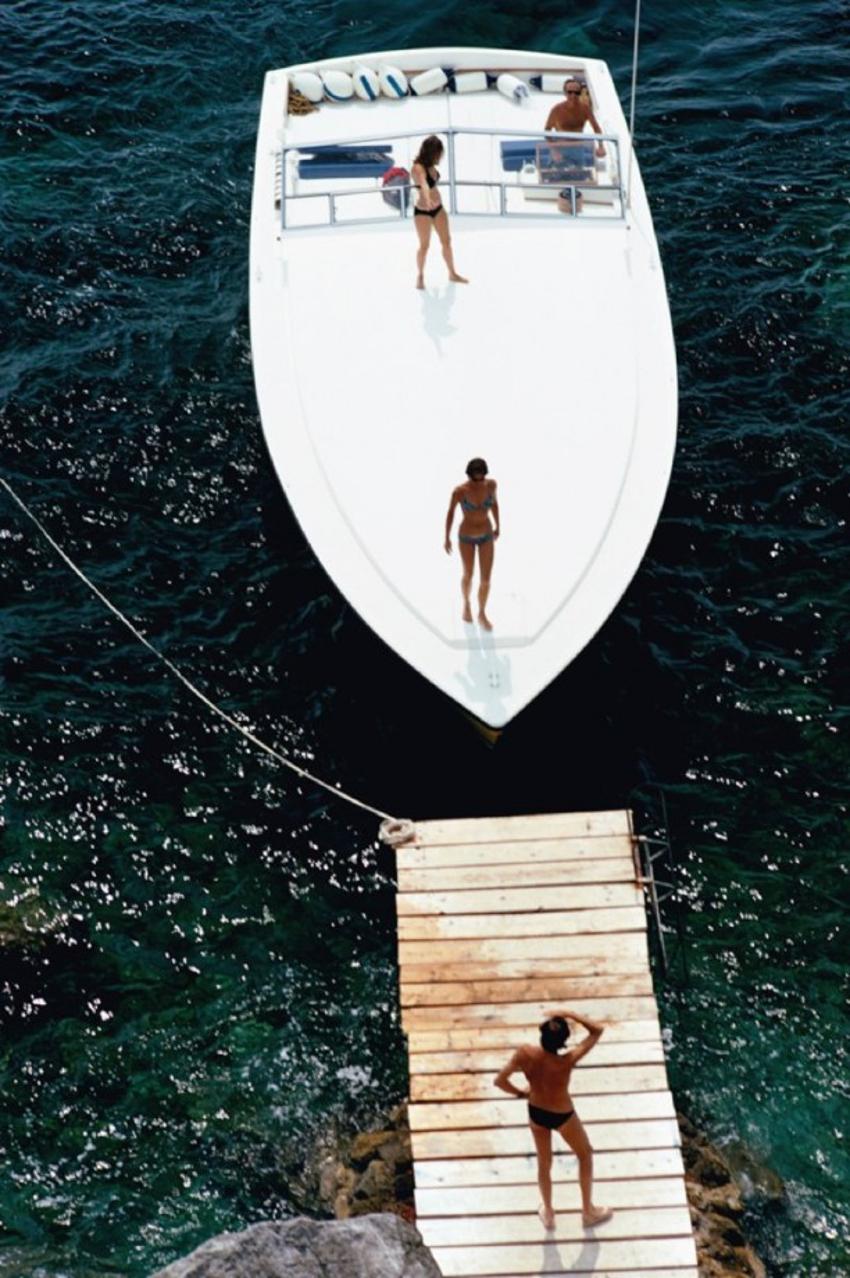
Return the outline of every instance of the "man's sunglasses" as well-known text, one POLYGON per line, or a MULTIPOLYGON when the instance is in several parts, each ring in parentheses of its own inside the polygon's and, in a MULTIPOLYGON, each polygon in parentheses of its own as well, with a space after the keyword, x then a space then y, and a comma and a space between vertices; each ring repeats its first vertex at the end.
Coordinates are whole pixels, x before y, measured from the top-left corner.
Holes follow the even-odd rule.
POLYGON ((583 90, 579 89, 580 90, 571 89, 573 90, 566 90, 565 93, 566 96, 581 96, 583 90))

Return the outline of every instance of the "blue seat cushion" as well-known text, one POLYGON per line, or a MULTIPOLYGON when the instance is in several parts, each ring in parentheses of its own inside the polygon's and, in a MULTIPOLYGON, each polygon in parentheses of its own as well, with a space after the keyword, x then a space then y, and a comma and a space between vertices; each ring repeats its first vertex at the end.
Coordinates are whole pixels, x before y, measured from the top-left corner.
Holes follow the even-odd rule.
POLYGON ((306 179, 363 177, 379 177, 391 166, 391 156, 371 154, 354 160, 349 158, 335 159, 331 162, 324 156, 302 160, 298 164, 299 176, 306 179))
POLYGON ((328 160, 348 158, 355 159, 361 155, 392 154, 392 144, 372 143, 365 144, 324 144, 299 148, 299 152, 302 156, 311 157, 320 155, 328 158, 328 160))

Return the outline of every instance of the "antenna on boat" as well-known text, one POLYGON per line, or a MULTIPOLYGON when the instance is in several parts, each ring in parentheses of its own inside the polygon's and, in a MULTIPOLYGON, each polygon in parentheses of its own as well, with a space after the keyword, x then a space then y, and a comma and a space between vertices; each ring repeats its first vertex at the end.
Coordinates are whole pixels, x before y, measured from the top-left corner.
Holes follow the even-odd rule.
POLYGON ((627 208, 631 207, 633 157, 634 151, 635 119, 637 79, 641 4, 641 0, 636 0, 634 26, 633 57, 630 106, 629 130, 630 134, 629 159, 627 182, 627 208))

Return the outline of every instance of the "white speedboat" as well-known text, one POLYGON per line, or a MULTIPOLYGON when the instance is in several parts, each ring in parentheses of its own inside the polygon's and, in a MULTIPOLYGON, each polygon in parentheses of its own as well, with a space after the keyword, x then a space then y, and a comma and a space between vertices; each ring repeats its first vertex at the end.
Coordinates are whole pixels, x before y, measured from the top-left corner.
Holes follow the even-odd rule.
POLYGON ((368 625, 419 672, 485 724, 501 728, 573 660, 609 616, 640 563, 659 515, 672 466, 677 418, 676 360, 665 284, 647 200, 615 87, 603 61, 483 48, 432 48, 374 53, 270 71, 265 78, 257 147, 251 230, 251 334, 258 400, 269 453, 298 522, 331 578, 368 625), (476 455, 485 458, 498 487, 502 523, 488 608, 494 630, 462 622, 459 555, 443 552, 444 522, 452 490, 476 455), (444 142, 440 190, 450 218, 456 263, 470 285, 451 285, 434 239, 422 292, 414 288, 416 239, 406 178, 422 139, 432 133, 444 142), (587 134, 543 135, 545 120, 572 75, 585 85, 605 143, 602 158, 587 134))

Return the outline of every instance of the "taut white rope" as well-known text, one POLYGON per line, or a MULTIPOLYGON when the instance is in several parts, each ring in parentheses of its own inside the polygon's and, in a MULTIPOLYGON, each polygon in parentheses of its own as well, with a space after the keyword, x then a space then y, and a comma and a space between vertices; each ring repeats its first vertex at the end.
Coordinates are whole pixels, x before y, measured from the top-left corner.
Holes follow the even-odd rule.
POLYGON ((146 648, 157 657, 188 690, 212 711, 257 747, 305 780, 382 819, 381 836, 386 842, 394 841, 400 828, 406 830, 410 823, 401 821, 318 777, 296 764, 257 736, 211 700, 168 658, 155 647, 136 627, 101 591, 71 559, 5 479, 0 475, 0 484, 32 522, 54 550, 73 572, 146 648))

